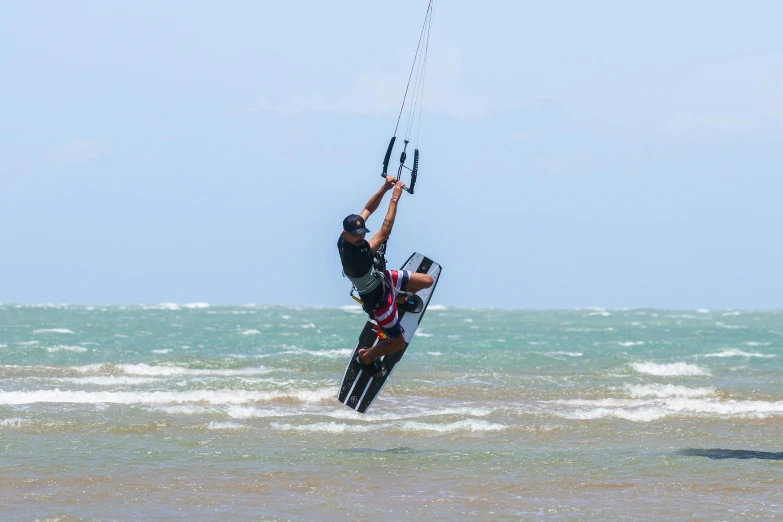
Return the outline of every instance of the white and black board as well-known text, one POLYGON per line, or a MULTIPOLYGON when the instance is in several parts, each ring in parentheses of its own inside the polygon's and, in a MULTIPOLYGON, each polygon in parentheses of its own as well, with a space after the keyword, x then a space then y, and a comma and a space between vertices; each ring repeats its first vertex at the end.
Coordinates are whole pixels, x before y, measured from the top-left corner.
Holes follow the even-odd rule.
POLYGON ((398 311, 401 325, 404 329, 405 349, 384 356, 382 359, 387 371, 385 376, 378 375, 373 377, 361 370, 361 365, 355 361, 359 349, 376 344, 378 340, 373 321, 368 320, 351 355, 342 380, 338 395, 338 400, 353 409, 364 414, 378 395, 391 375, 396 365, 404 354, 416 331, 427 308, 438 281, 441 271, 441 266, 420 253, 415 253, 403 264, 402 269, 430 275, 434 279, 432 287, 421 290, 416 294, 423 300, 423 308, 417 313, 398 311))

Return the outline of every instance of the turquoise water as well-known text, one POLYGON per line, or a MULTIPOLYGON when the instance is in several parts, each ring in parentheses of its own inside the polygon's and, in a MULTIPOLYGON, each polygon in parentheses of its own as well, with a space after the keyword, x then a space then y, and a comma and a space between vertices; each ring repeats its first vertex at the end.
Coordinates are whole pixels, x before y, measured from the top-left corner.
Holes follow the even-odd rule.
POLYGON ((338 384, 365 318, 357 308, 225 307, 169 304, 151 307, 0 306, 0 499, 5 520, 260 519, 515 519, 545 518, 553 520, 783 517, 783 442, 783 382, 780 351, 783 344, 783 312, 648 310, 503 311, 430 307, 406 355, 367 415, 357 414, 335 400, 338 384))

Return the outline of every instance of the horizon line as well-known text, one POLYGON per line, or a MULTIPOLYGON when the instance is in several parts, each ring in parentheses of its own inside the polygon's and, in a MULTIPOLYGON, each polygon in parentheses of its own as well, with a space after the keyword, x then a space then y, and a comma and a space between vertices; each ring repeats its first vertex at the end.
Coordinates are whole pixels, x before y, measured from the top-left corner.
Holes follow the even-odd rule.
MULTIPOLYGON (((182 303, 168 302, 161 302, 153 304, 143 303, 125 303, 121 304, 113 303, 94 304, 74 303, 10 303, 0 302, 0 307, 23 308, 81 308, 85 309, 104 308, 137 308, 155 310, 200 310, 210 308, 269 308, 351 310, 361 310, 361 306, 352 304, 335 306, 306 304, 277 304, 261 303, 227 304, 223 303, 189 302, 182 303)), ((614 307, 596 306, 524 308, 516 308, 497 306, 474 306, 434 304, 428 306, 427 310, 446 310, 450 309, 520 311, 542 312, 549 311, 616 311, 648 310, 671 311, 689 311, 706 314, 713 312, 772 312, 783 311, 783 308, 724 308, 720 307, 710 308, 703 307, 695 308, 686 307, 682 308, 671 308, 651 306, 636 306, 614 307)))

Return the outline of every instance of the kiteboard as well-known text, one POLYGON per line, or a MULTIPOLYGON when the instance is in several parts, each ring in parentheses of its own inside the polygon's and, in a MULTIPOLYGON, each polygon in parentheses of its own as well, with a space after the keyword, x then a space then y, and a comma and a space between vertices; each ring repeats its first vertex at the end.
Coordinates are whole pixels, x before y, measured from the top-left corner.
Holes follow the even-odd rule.
POLYGON ((382 362, 386 369, 385 375, 381 373, 371 376, 361 368, 361 364, 356 361, 359 348, 374 346, 378 341, 374 320, 368 320, 351 355, 342 380, 338 395, 338 400, 347 406, 361 413, 365 413, 379 394, 388 380, 397 364, 403 356, 417 329, 426 310, 436 286, 441 272, 441 266, 437 263, 420 253, 414 253, 403 265, 401 269, 430 275, 433 279, 433 286, 417 291, 416 295, 421 298, 421 305, 414 308, 415 312, 399 309, 398 313, 400 322, 404 330, 405 347, 401 350, 382 357, 382 362))

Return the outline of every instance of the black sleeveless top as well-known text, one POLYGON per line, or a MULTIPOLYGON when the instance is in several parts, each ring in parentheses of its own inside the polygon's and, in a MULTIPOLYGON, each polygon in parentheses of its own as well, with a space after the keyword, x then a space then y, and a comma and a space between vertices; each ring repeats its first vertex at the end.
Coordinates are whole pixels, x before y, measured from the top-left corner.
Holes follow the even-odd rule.
MULTIPOLYGON (((372 269, 374 262, 374 255, 370 246, 366 240, 361 242, 358 247, 346 241, 341 233, 337 245, 344 273, 349 276, 354 277, 360 277, 366 274, 372 269)), ((374 309, 383 300, 384 294, 384 285, 382 284, 367 294, 359 294, 361 299, 365 303, 364 307, 374 309)))

